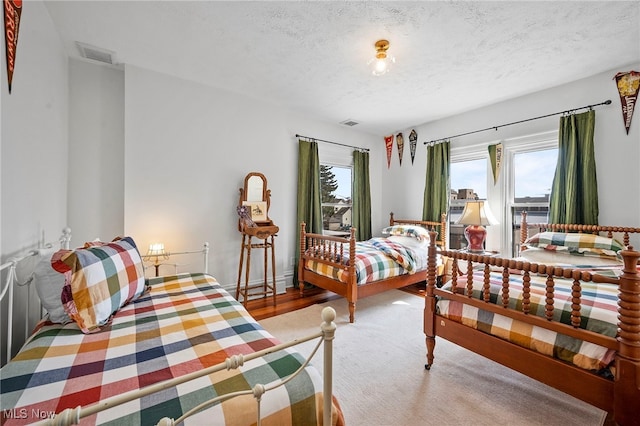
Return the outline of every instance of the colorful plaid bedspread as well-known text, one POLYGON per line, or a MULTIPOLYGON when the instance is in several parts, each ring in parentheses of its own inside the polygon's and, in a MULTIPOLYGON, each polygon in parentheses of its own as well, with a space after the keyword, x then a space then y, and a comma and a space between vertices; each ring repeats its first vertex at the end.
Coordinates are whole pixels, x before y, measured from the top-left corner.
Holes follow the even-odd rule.
MULTIPOLYGON (((124 307, 115 315, 111 324, 98 333, 84 335, 74 323, 65 325, 46 323, 33 335, 17 356, 0 370, 2 424, 28 424, 70 407, 85 406, 106 398, 218 364, 233 354, 248 354, 280 343, 269 334, 211 276, 200 274, 184 274, 176 276, 150 279, 151 289, 135 302, 124 307)), ((222 371, 134 401, 84 419, 81 424, 140 425, 155 424, 163 417, 177 418, 192 407, 218 395, 252 388, 256 383, 271 384, 292 373, 303 363, 302 357, 292 349, 247 362, 237 370, 222 371)), ((285 386, 262 395, 262 424, 321 424, 322 386, 320 375, 312 366, 285 386)), ((241 396, 221 403, 187 420, 187 424, 255 424, 257 407, 253 396, 241 396)))
MULTIPOLYGON (((373 238, 369 240, 356 243, 355 267, 358 285, 405 274, 412 274, 427 267, 427 246, 422 250, 417 250, 388 240, 384 238, 373 238)), ((307 260, 306 269, 342 282, 347 282, 346 271, 314 260, 307 260)), ((349 247, 345 243, 343 256, 345 265, 348 265, 349 247)))
MULTIPOLYGON (((437 302, 438 312, 444 316, 490 334, 544 354, 558 358, 585 369, 602 372, 609 367, 613 360, 614 352, 603 347, 557 333, 457 302, 443 299, 437 302)), ((618 290, 617 285, 591 282, 582 282, 581 328, 612 337, 616 336, 617 326, 617 310, 618 290)), ((554 320, 571 326, 571 289, 572 281, 554 277, 554 320)), ((531 274, 530 299, 530 314, 545 317, 546 276, 531 274)), ((521 311, 522 303, 522 275, 511 274, 509 280, 509 308, 521 311)), ((490 272, 490 281, 491 303, 502 305, 502 272, 490 272)), ((481 292, 484 279, 484 271, 478 270, 473 272, 473 298, 483 299, 481 292)), ((460 292, 466 285, 467 275, 458 277, 457 286, 460 292)), ((449 290, 453 287, 450 281, 442 288, 449 290)), ((614 274, 610 269, 602 273, 614 274)))

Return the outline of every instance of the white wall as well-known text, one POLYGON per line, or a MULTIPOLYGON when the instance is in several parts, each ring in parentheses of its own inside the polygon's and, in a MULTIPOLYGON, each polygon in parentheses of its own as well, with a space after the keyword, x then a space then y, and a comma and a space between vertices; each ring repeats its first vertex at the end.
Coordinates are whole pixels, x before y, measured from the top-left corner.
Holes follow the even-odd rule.
MULTIPOLYGON (((566 110, 611 100, 611 105, 596 108, 595 143, 599 201, 599 224, 640 227, 640 124, 640 116, 636 110, 628 136, 624 128, 618 92, 613 76, 619 72, 640 69, 637 63, 588 78, 455 116, 414 127, 419 135, 418 151, 414 167, 408 167, 398 167, 395 149, 391 168, 387 170, 386 163, 382 166, 382 210, 394 208, 400 217, 421 215, 426 167, 426 149, 423 142, 566 110)), ((452 139, 451 148, 491 143, 558 129, 559 116, 551 117, 452 139)), ((491 226, 488 231, 490 237, 496 230, 491 226)), ((491 207, 498 212, 501 206, 491 207)), ((404 132, 406 141, 409 130, 404 132)), ((636 236, 635 246, 640 244, 636 236)))
MULTIPOLYGON (((212 245, 210 271, 224 287, 236 287, 240 249, 240 235, 237 229, 239 190, 247 173, 256 171, 265 174, 272 197, 270 217, 281 229, 276 240, 276 266, 279 283, 289 282, 292 271, 291 259, 295 254, 297 171, 297 144, 295 133, 365 147, 373 147, 376 138, 339 125, 314 122, 265 102, 132 66, 125 66, 125 188, 124 203, 125 233, 133 236, 143 252, 151 242, 162 241, 171 252, 197 249, 206 240, 212 245)), ((251 280, 261 280, 262 251, 253 252, 251 280)), ((380 223, 380 193, 373 193, 374 223, 380 223)), ((371 166, 372 188, 380 188, 379 169, 371 166)), ((378 153, 372 153, 372 165, 378 164, 378 153)))
POLYGON ((69 223, 72 227, 74 244, 78 244, 98 238, 107 241, 122 233, 124 228, 124 91, 124 74, 123 69, 75 59, 69 61, 69 79, 72 83, 69 87, 69 177, 68 196, 70 208, 68 214, 69 223))
MULTIPOLYGON (((1 243, 2 264, 11 257, 37 247, 43 238, 48 242, 57 239, 67 222, 67 173, 68 73, 66 55, 43 3, 39 2, 24 2, 16 56, 16 61, 11 95, 8 91, 6 69, 5 42, 1 43, 1 101, 2 105, 1 148, 1 243)), ((22 287, 16 290, 18 306, 24 306, 26 296, 22 287)), ((5 336, 1 337, 2 363, 5 359, 5 336)), ((3 304, 2 314, 6 314, 6 308, 3 304)), ((36 302, 30 306, 37 309, 36 302)))

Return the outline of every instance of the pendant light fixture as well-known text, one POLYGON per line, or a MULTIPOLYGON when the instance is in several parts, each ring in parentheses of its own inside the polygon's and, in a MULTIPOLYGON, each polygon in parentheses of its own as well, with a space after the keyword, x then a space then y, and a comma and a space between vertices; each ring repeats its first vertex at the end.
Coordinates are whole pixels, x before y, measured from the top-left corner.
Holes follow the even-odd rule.
POLYGON ((368 66, 372 69, 372 74, 376 76, 380 76, 385 74, 389 71, 391 67, 395 62, 395 58, 387 52, 389 48, 389 41, 385 40, 380 40, 375 43, 375 47, 376 51, 375 57, 368 61, 368 66))

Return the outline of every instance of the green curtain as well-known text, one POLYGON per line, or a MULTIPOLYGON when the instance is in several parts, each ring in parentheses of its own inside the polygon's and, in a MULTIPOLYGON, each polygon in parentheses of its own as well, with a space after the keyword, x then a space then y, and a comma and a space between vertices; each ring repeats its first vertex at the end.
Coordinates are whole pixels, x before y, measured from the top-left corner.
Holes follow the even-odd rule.
POLYGON ((353 181, 352 224, 356 229, 356 239, 359 241, 371 239, 371 201, 370 190, 369 167, 369 153, 356 150, 353 153, 353 181))
POLYGON ((295 287, 298 287, 297 273, 300 250, 300 226, 301 222, 306 222, 306 231, 312 233, 322 233, 322 219, 320 181, 320 165, 317 142, 312 141, 310 142, 299 140, 298 175, 297 202, 296 243, 296 249, 295 265, 293 281, 295 287))
POLYGON ((447 212, 450 198, 450 186, 449 182, 450 168, 450 140, 427 146, 427 168, 423 204, 422 220, 433 221, 440 221, 443 212, 447 212))
POLYGON ((558 148, 558 158, 550 196, 549 217, 549 223, 586 224, 598 224, 598 214, 599 214, 594 143, 595 111, 591 110, 584 113, 560 117, 558 148))

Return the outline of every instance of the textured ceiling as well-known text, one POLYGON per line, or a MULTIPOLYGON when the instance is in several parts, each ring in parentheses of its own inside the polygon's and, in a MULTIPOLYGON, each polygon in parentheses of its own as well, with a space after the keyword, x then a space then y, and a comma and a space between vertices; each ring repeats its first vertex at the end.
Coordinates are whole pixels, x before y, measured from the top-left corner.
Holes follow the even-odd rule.
POLYGON ((185 1, 45 1, 46 6, 71 56, 79 56, 76 41, 113 51, 117 62, 130 64, 266 100, 316 119, 336 123, 349 119, 359 122, 355 129, 378 135, 388 134, 430 121, 610 70, 640 62, 640 1, 599 1, 403 2, 369 1, 365 2, 185 1), (381 77, 373 77, 365 64, 374 54, 373 44, 380 38, 388 39, 397 62, 392 71, 381 77))

